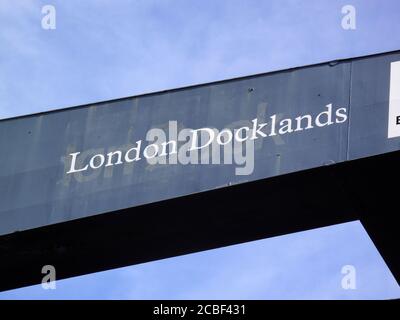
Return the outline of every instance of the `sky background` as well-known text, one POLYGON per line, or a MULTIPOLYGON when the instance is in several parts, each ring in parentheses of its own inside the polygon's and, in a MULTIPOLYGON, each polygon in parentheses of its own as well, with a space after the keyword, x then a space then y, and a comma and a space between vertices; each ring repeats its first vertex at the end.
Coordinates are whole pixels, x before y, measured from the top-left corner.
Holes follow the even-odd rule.
MULTIPOLYGON (((58 1, 0 0, 0 118, 5 118, 161 90, 338 59, 400 49, 400 2, 396 0, 291 0, 114 0, 58 1), (53 4, 56 9, 56 30, 45 30, 41 27, 42 5, 53 4), (344 30, 341 25, 343 5, 353 5, 356 10, 356 30, 344 30)), ((375 299, 400 297, 400 289, 360 223, 354 222, 172 258, 104 272, 58 281, 56 290, 46 290, 36 286, 0 293, 0 299, 204 299, 375 299), (350 264, 356 268, 357 289, 345 291, 341 286, 341 267, 350 264)))

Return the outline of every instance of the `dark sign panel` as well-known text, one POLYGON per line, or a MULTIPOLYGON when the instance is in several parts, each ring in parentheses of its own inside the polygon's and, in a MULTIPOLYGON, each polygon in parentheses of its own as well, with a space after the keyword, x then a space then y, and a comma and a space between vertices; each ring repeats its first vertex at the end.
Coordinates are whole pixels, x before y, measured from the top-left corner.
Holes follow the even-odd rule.
POLYGON ((400 52, 384 54, 317 65, 122 99, 0 121, 0 236, 127 209, 240 184, 276 177, 309 169, 323 167, 393 151, 400 150, 400 52))

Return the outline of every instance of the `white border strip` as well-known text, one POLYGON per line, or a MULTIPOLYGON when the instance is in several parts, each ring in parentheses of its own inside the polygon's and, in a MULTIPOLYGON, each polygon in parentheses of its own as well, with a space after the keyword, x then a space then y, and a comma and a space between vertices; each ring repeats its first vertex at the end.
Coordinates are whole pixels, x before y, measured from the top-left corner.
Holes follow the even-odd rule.
POLYGON ((400 103, 400 61, 391 63, 390 80, 390 86, 389 107, 388 130, 388 138, 400 137, 400 120, 400 103))

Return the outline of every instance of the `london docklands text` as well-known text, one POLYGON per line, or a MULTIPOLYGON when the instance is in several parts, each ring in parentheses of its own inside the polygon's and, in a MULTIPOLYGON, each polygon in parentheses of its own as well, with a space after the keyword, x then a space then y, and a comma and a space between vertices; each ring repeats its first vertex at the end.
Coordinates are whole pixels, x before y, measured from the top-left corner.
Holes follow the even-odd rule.
MULTIPOLYGON (((146 136, 146 141, 151 143, 145 146, 143 140, 139 140, 134 144, 105 153, 91 154, 87 152, 77 152, 69 153, 69 162, 67 174, 74 174, 92 170, 135 162, 144 159, 150 164, 235 164, 240 167, 235 168, 236 175, 250 175, 254 169, 254 142, 259 139, 309 130, 343 123, 347 121, 347 109, 342 106, 333 110, 332 104, 327 104, 323 110, 315 116, 308 114, 296 117, 279 120, 277 114, 271 115, 268 122, 262 122, 257 118, 252 119, 248 125, 235 129, 226 128, 219 131, 215 128, 183 129, 177 132, 173 138, 171 132, 167 135, 164 130, 156 128, 149 130, 146 136)), ((169 127, 177 128, 177 121, 169 121, 169 127)))

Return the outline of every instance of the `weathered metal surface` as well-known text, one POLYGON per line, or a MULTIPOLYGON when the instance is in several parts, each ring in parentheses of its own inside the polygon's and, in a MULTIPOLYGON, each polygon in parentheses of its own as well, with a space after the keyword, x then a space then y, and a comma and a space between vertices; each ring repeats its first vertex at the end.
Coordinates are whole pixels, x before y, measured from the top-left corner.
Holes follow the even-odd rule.
MULTIPOLYGON (((400 149, 400 137, 388 138, 388 120, 390 97, 391 64, 400 61, 400 53, 393 53, 384 55, 355 60, 352 64, 352 76, 350 112, 350 118, 349 153, 348 160, 395 151, 400 149)), ((393 87, 396 92, 400 92, 400 82, 393 87)), ((393 123, 396 119, 390 119, 393 123)))
POLYGON ((95 215, 244 182, 262 179, 302 170, 400 149, 400 138, 388 139, 387 133, 390 75, 390 62, 400 61, 400 53, 394 53, 329 63, 158 93, 0 121, 0 235, 6 234, 95 215), (279 121, 305 115, 312 116, 313 128, 254 139, 254 168, 249 175, 235 175, 238 164, 149 164, 145 159, 78 173, 66 174, 71 166, 71 153, 78 152, 87 156, 83 165, 94 155, 129 148, 138 140, 145 141, 147 133, 153 128, 167 129, 170 121, 176 121, 178 130, 184 128, 237 128, 252 125, 252 119, 267 123, 266 132, 271 129, 271 115, 275 115, 279 121), (327 110, 330 104, 333 112, 333 123, 322 127, 315 125, 317 115, 327 110), (347 120, 336 124, 335 112, 342 107, 346 109, 347 120))

